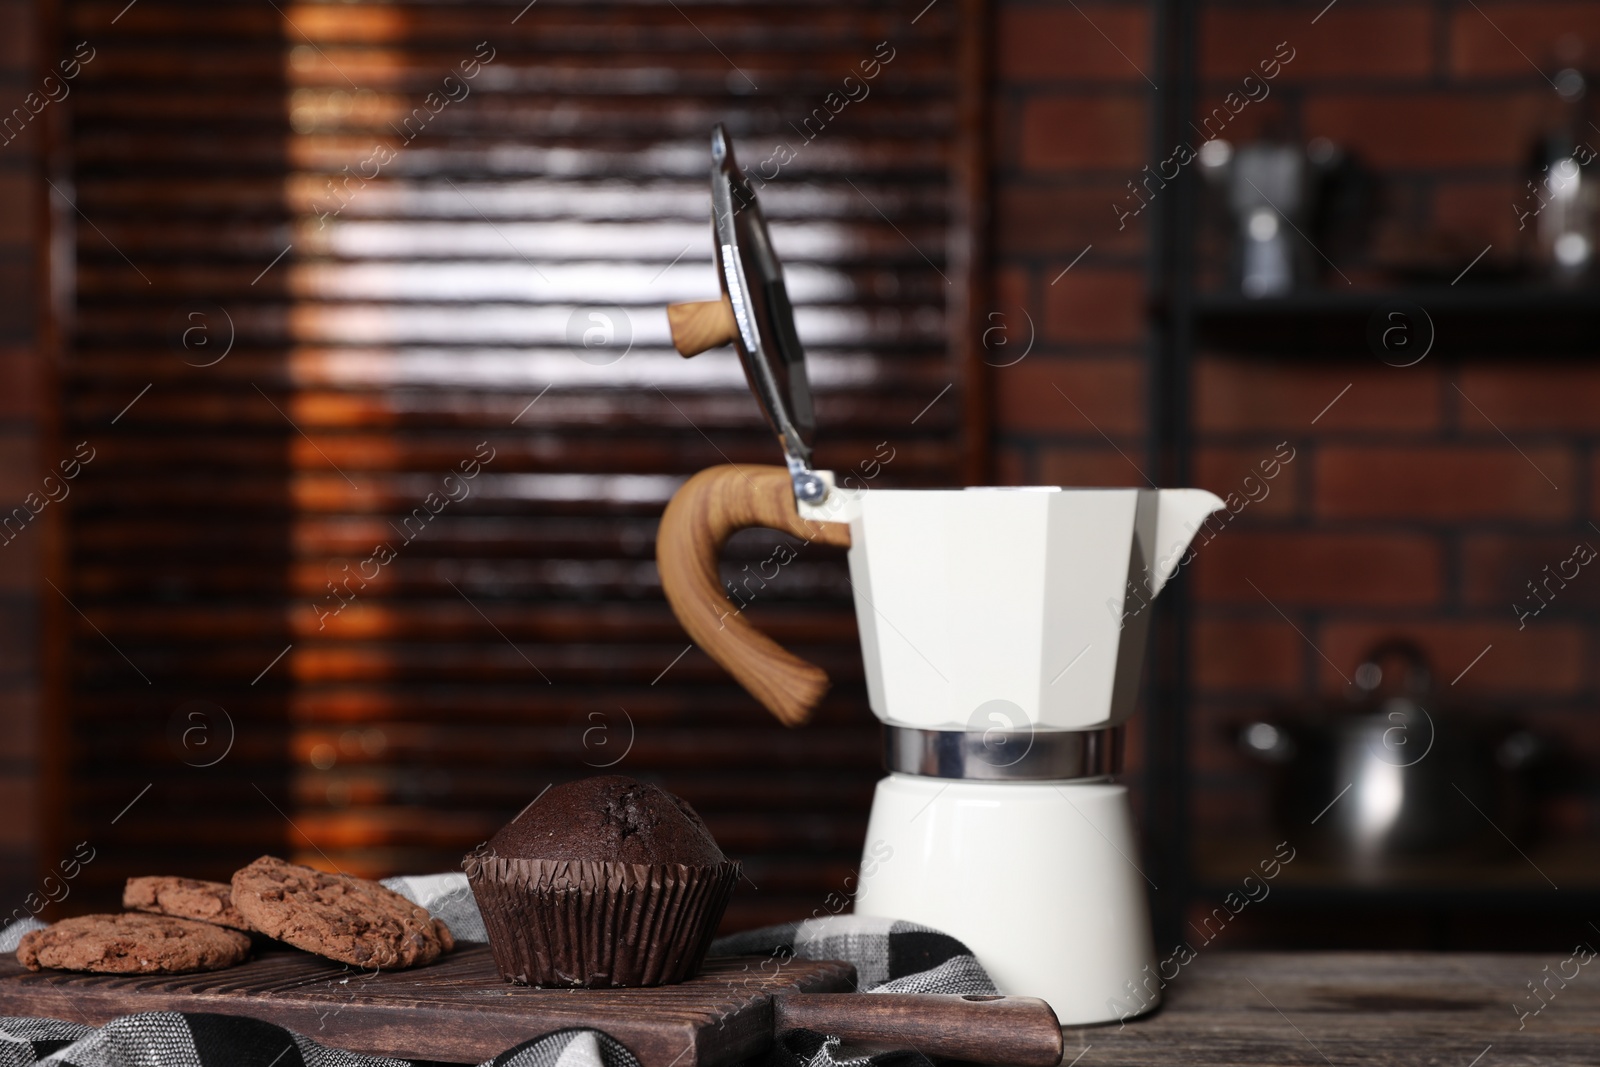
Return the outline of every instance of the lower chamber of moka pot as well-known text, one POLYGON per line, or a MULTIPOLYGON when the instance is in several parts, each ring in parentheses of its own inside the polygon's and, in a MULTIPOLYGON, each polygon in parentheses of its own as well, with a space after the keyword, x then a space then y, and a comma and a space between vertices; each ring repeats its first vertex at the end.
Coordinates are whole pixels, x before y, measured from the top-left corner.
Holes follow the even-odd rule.
POLYGON ((1160 1001, 1156 984, 1148 981, 1155 964, 1144 878, 1134 864, 1140 852, 1126 787, 1107 778, 1052 781, 976 781, 893 772, 876 787, 855 907, 856 913, 912 921, 948 933, 970 948, 1003 994, 1045 998, 1065 1026, 1111 1022, 1148 1012, 1160 1001))

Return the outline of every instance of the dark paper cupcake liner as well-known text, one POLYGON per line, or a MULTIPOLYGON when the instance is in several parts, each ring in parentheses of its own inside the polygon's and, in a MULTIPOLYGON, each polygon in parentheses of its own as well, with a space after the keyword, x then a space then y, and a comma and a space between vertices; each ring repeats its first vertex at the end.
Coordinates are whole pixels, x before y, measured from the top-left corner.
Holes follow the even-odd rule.
POLYGON ((482 848, 468 855, 465 865, 499 971, 509 982, 544 987, 632 987, 684 982, 698 971, 739 876, 739 864, 730 861, 713 867, 515 859, 499 857, 482 848))

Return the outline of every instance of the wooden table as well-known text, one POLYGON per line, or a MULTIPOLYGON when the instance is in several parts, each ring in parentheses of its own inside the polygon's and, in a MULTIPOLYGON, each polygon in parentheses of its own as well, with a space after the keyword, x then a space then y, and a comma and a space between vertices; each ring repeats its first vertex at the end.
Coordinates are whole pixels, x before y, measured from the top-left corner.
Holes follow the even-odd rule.
MULTIPOLYGON (((1437 1065, 1441 1067, 1490 1067, 1600 1064, 1600 957, 1581 964, 1571 951, 1542 954, 1504 954, 1265 952, 1233 953, 1202 949, 1168 986, 1166 1004, 1157 1014, 1118 1025, 1067 1029, 1064 1063, 1087 1067, 1130 1065, 1437 1065), (1541 1008, 1527 985, 1533 981, 1548 1002, 1541 1008), (1520 1020, 1514 1004, 1531 1013, 1520 1020), (1563 986, 1557 972, 1573 975, 1563 986)), ((1600 946, 1600 933, 1589 931, 1588 946, 1600 946)))
MULTIPOLYGON (((1169 986, 1160 1012, 1119 1025, 1065 1029, 1065 1063, 1079 1067, 1273 1065, 1488 1067, 1600 1064, 1600 959, 1565 964, 1571 954, 1521 955, 1394 953, 1233 953, 1203 948, 1169 986), (1526 985, 1549 975, 1548 1005, 1519 1021, 1512 1004, 1539 1007, 1526 985), (1573 974, 1563 990, 1556 973, 1573 974)), ((433 968, 383 974, 355 992, 342 982, 350 971, 300 954, 278 953, 233 970, 183 978, 120 978, 25 972, 8 960, 0 961, 0 1014, 33 1014, 96 1022, 138 1010, 218 1010, 276 1021, 338 1048, 476 1062, 525 1038, 564 1025, 599 1025, 631 1045, 647 1064, 730 1063, 765 1046, 772 1013, 736 961, 712 961, 705 976, 686 986, 608 994, 518 990, 482 978, 484 946, 470 946, 433 968), (537 1019, 517 1007, 536 1002, 543 1010, 537 1019), (742 1010, 736 1025, 723 1025, 721 1016, 742 1010), (433 987, 419 999, 416 984, 433 987)), ((800 989, 843 988, 849 976, 843 965, 794 961, 784 979, 800 989)))

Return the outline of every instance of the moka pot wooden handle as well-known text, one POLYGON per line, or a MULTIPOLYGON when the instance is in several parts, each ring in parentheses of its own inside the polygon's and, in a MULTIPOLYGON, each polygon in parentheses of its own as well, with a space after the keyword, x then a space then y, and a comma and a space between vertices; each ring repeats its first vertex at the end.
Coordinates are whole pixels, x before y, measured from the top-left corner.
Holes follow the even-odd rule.
POLYGON ((851 539, 847 524, 801 519, 796 507, 789 472, 782 467, 721 465, 697 473, 676 492, 664 512, 658 531, 657 558, 663 589, 672 610, 693 641, 782 722, 790 726, 805 723, 831 684, 823 669, 796 656, 756 629, 724 594, 718 571, 719 554, 730 535, 743 528, 764 527, 782 531, 811 542, 848 547, 851 539))

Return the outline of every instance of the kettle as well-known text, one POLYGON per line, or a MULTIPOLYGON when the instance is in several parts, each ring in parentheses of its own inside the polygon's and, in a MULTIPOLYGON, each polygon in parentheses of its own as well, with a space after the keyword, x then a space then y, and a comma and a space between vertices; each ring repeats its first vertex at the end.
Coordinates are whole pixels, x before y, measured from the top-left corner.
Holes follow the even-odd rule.
POLYGON ((1415 643, 1391 638, 1372 647, 1355 673, 1351 701, 1305 714, 1283 715, 1249 724, 1237 731, 1238 744, 1248 755, 1274 770, 1274 812, 1282 832, 1291 833, 1307 854, 1333 864, 1356 882, 1382 882, 1426 873, 1442 859, 1490 861, 1513 853, 1511 845, 1528 835, 1531 808, 1525 772, 1542 755, 1543 743, 1508 721, 1441 705, 1427 656, 1415 643))

